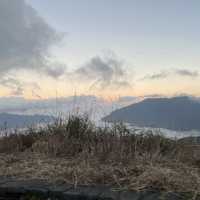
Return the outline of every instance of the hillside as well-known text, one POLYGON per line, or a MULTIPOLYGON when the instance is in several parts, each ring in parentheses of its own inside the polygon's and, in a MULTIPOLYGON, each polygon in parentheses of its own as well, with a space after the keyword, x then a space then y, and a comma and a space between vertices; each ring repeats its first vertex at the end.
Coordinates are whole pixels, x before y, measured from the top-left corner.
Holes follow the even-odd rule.
POLYGON ((102 120, 109 122, 114 122, 121 121, 133 124, 137 126, 145 127, 164 128, 174 130, 183 130, 187 131, 192 130, 200 130, 200 104, 199 102, 188 97, 177 97, 173 98, 158 98, 146 99, 143 101, 117 110, 113 112, 102 120))
MULTIPOLYGON (((111 127, 98 127, 86 118, 72 116, 66 121, 56 122, 38 129, 27 129, 23 133, 18 129, 13 133, 0 137, 0 165, 1 189, 5 179, 3 177, 21 181, 20 183, 27 183, 23 181, 39 180, 47 180, 51 183, 64 184, 71 184, 70 188, 77 188, 80 186, 95 186, 108 187, 113 190, 122 192, 127 191, 156 191, 156 193, 164 195, 170 192, 176 193, 182 199, 199 199, 200 195, 200 173, 199 169, 200 165, 199 159, 200 153, 200 147, 191 143, 186 144, 181 141, 166 138, 160 134, 155 135, 148 131, 139 133, 134 129, 127 128, 122 124, 117 124, 111 127)), ((107 198, 110 199, 125 199, 123 198, 107 198)), ((23 191, 25 187, 19 184, 23 191)), ((153 197, 147 199, 158 199, 153 197)), ((135 198, 139 200, 144 198, 135 198)), ((178 198, 169 198, 173 200, 178 198)))

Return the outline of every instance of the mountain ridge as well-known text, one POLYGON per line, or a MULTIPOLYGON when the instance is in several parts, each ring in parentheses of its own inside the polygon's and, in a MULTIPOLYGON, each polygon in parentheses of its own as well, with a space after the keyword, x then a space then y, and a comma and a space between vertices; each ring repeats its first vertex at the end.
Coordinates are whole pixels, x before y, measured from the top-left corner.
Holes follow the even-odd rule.
POLYGON ((183 97, 163 98, 152 98, 146 99, 138 103, 132 104, 126 107, 114 111, 109 115, 103 118, 104 121, 111 122, 123 121, 124 122, 130 123, 137 126, 142 127, 164 128, 174 130, 182 130, 186 131, 191 130, 200 130, 200 102, 197 101, 187 96, 181 96, 183 97))

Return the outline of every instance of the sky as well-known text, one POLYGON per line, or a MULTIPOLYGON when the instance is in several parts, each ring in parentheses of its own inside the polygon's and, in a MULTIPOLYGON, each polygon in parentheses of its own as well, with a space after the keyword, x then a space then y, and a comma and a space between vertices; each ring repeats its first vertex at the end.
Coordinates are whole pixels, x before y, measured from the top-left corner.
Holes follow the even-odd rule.
POLYGON ((199 57, 200 47, 200 11, 200 1, 196 0, 113 0, 61 0, 57 1, 45 0, 0 0, 0 96, 21 96, 32 99, 40 99, 58 96, 68 96, 76 94, 83 95, 95 95, 107 98, 125 96, 166 95, 166 96, 184 94, 200 96, 200 61, 199 57))

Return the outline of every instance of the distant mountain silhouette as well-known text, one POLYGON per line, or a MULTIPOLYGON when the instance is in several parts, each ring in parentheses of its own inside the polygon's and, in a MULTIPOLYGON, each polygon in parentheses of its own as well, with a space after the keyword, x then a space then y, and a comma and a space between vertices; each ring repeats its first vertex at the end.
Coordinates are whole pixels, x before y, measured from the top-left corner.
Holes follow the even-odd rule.
POLYGON ((131 123, 134 125, 142 127, 148 127, 163 128, 175 130, 183 130, 187 131, 192 130, 200 130, 200 102, 189 97, 185 96, 186 97, 164 98, 156 98, 146 99, 141 102, 119 109, 113 112, 109 115, 104 118, 103 121, 114 122, 121 121, 131 123))
POLYGON ((23 128, 31 125, 35 125, 41 123, 47 123, 51 122, 54 118, 50 116, 42 115, 22 115, 12 114, 4 113, 0 113, 0 127, 3 128, 23 128))

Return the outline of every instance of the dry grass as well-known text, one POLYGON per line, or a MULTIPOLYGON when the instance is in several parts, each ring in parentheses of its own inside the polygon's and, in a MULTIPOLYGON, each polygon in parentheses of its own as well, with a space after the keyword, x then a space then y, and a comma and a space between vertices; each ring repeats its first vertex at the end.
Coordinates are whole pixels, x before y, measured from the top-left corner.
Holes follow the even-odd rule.
POLYGON ((67 122, 59 120, 53 124, 39 130, 33 129, 27 130, 25 134, 20 134, 16 133, 10 136, 5 136, 0 139, 0 176, 11 176, 24 179, 39 178, 55 181, 64 181, 75 185, 82 184, 87 185, 102 184, 111 186, 118 189, 129 189, 133 190, 156 189, 163 191, 189 192, 196 195, 200 193, 200 175, 199 166, 200 156, 199 147, 173 140, 167 139, 160 135, 153 135, 151 132, 147 133, 135 134, 135 130, 129 130, 122 124, 117 124, 110 128, 97 128, 86 118, 72 116, 67 122))

